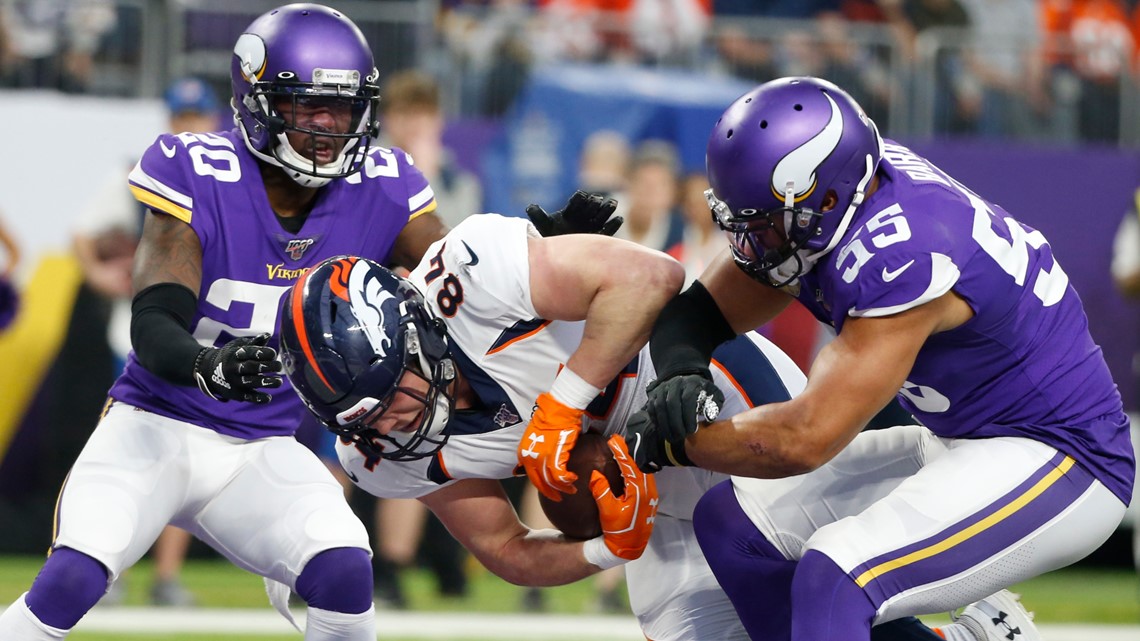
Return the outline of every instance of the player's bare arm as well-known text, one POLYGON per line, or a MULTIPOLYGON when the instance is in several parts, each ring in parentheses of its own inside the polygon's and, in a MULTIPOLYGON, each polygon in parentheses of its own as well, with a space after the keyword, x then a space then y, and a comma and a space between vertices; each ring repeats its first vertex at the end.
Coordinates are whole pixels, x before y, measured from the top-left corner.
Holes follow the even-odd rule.
POLYGON ((667 255, 628 242, 599 235, 570 234, 548 238, 533 238, 528 242, 532 301, 540 317, 552 320, 586 320, 583 340, 566 365, 591 384, 602 388, 635 356, 648 339, 652 323, 665 303, 679 291, 684 279, 683 267, 667 255))
POLYGON ((520 522, 499 481, 487 479, 464 479, 421 498, 422 502, 432 510, 453 536, 494 574, 513 584, 531 586, 548 586, 565 584, 596 573, 599 568, 585 561, 582 552, 582 542, 568 540, 557 529, 532 530, 520 522))
POLYGON ((734 262, 730 251, 726 248, 709 264, 698 279, 705 287, 734 331, 738 334, 760 327, 773 319, 790 304, 792 298, 788 292, 761 283, 748 276, 734 262))
POLYGON ((928 336, 952 329, 967 321, 974 314, 966 302, 951 291, 936 300, 898 314, 880 318, 849 318, 837 338, 824 348, 812 366, 805 391, 792 401, 760 406, 726 420, 710 424, 687 439, 685 450, 693 462, 702 467, 741 476, 778 478, 810 472, 828 462, 861 431, 867 422, 898 393, 928 336))
POLYGON ((201 283, 202 269, 202 249, 197 235, 189 225, 170 215, 154 212, 147 216, 135 260, 133 281, 135 293, 132 309, 131 337, 136 356, 144 367, 168 381, 183 385, 197 385, 204 394, 220 401, 235 400, 267 404, 272 398, 257 388, 278 388, 282 381, 275 375, 282 368, 274 350, 266 346, 269 333, 236 338, 221 348, 202 347, 189 331, 201 283))
POLYGON ((200 287, 202 271, 202 252, 199 238, 190 225, 170 215, 151 211, 146 217, 134 264, 133 277, 134 294, 158 283, 175 283, 185 286, 197 295, 200 287))
POLYGON ((577 475, 566 468, 567 460, 581 430, 585 408, 635 356, 648 340, 653 322, 664 305, 677 293, 685 277, 681 265, 666 255, 629 242, 598 235, 568 235, 528 240, 531 300, 540 317, 553 320, 585 320, 582 340, 554 381, 549 391, 538 396, 536 409, 519 443, 519 461, 533 484, 548 499, 558 502, 561 493, 574 494, 577 475))
POLYGON ((396 239, 395 244, 390 254, 391 263, 412 271, 418 264, 430 245, 445 236, 449 229, 433 211, 421 214, 408 222, 396 239))

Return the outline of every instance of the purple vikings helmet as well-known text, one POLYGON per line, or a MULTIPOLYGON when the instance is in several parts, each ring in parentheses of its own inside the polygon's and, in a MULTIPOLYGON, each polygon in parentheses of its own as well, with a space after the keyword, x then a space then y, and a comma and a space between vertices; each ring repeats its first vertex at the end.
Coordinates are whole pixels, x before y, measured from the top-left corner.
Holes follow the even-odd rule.
POLYGON ((431 456, 448 441, 444 428, 455 404, 449 388, 457 376, 444 323, 432 314, 415 286, 378 264, 363 258, 339 256, 324 261, 300 277, 283 300, 280 333, 281 357, 286 375, 311 412, 333 433, 361 444, 370 453, 389 460, 411 460, 431 456), (386 411, 399 391, 425 405, 414 430, 383 435, 369 426, 386 411), (430 384, 426 393, 398 385, 406 372, 422 378, 430 384))
POLYGON ((252 153, 266 162, 281 167, 301 186, 321 187, 333 179, 350 175, 361 168, 371 141, 378 133, 379 76, 370 47, 356 25, 343 14, 318 4, 290 4, 273 10, 257 18, 237 40, 231 67, 234 119, 252 153), (292 126, 284 115, 294 113, 298 106, 317 106, 349 111, 352 120, 346 133, 292 126), (330 138, 346 143, 337 156, 323 165, 302 155, 289 144, 287 137, 288 132, 299 132, 312 136, 310 145, 327 145, 330 138))
POLYGON ((731 234, 732 251, 737 264, 752 277, 777 287, 791 284, 841 241, 883 154, 882 140, 873 122, 847 93, 830 82, 810 77, 790 77, 766 82, 735 101, 723 114, 715 126, 708 142, 706 160, 710 188, 706 193, 714 218, 720 227, 731 234), (826 213, 820 209, 829 191, 834 191, 838 203, 826 213))

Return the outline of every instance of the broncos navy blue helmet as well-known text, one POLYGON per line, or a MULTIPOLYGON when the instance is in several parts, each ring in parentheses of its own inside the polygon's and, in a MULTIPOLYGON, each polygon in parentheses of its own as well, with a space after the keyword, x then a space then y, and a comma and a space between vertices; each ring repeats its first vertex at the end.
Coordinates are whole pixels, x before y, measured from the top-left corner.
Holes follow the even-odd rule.
POLYGON ((305 404, 331 432, 364 445, 370 453, 392 460, 410 460, 433 455, 448 440, 444 429, 455 404, 451 388, 456 372, 444 323, 433 315, 415 286, 377 263, 362 258, 339 256, 324 261, 299 278, 283 300, 280 337, 281 353, 285 373, 305 404), (403 430, 382 434, 373 427, 399 394, 404 394, 424 404, 415 423, 403 430), (426 380, 426 393, 421 385, 407 386, 407 374, 426 380))

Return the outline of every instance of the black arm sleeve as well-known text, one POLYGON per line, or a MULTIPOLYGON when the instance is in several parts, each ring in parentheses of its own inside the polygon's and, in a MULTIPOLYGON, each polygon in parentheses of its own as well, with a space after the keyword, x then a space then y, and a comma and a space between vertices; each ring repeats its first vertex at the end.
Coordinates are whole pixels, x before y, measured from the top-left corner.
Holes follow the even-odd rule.
POLYGON ((707 290, 699 281, 695 281, 691 286, 674 298, 664 307, 655 324, 650 342, 650 351, 659 381, 680 374, 707 373, 713 352, 718 345, 733 338, 736 334, 707 290))
POLYGON ((142 366, 161 378, 175 384, 190 386, 196 385, 194 374, 195 359, 203 348, 190 334, 189 329, 197 304, 197 298, 189 288, 175 283, 160 283, 148 287, 137 294, 132 301, 131 340, 136 357, 142 366))

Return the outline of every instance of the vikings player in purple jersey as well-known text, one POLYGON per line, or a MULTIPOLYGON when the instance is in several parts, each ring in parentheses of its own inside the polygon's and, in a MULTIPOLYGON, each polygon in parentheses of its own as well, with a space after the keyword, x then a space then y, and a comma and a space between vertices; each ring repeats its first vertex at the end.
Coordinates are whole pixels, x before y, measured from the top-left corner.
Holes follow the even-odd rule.
MULTIPOLYGON (((715 126, 708 144, 709 203, 732 248, 666 308, 653 332, 653 359, 661 375, 626 434, 637 461, 646 470, 682 463, 738 475, 706 493, 695 512, 695 529, 705 556, 754 639, 867 639, 872 624, 957 607, 1006 586, 1072 563, 1097 548, 1119 524, 1132 492, 1135 466, 1127 418, 1098 346, 1091 339, 1080 300, 1044 238, 910 150, 885 139, 850 96, 834 85, 814 78, 785 78, 761 85, 732 104, 715 126), (719 422, 706 398, 719 399, 706 367, 717 343, 773 317, 794 297, 839 333, 814 362, 804 393, 791 401, 760 406, 719 422), (924 425, 860 433, 866 422, 894 396, 924 425)), ((1037 632, 1017 622, 1021 606, 1001 592, 995 608, 941 629, 946 639, 1034 639, 1037 632)))
MULTIPOLYGON (((323 463, 291 437, 305 411, 293 389, 280 378, 274 331, 280 298, 300 275, 327 256, 350 253, 410 268, 446 229, 436 216, 433 192, 406 152, 372 145, 377 132, 378 75, 370 48, 356 25, 341 13, 312 3, 277 8, 256 19, 236 41, 231 72, 235 129, 224 133, 160 135, 129 176, 131 191, 149 210, 135 262, 131 352, 124 372, 112 388, 104 416, 76 462, 60 495, 52 552, 31 588, 0 616, 0 638, 33 641, 64 638, 121 573, 141 557, 167 523, 186 529, 241 567, 266 577, 272 601, 284 614, 289 589, 308 603, 306 640, 375 640, 370 554, 366 533, 323 463)), ((597 230, 610 233, 621 222, 605 221, 613 207, 579 194, 563 213, 527 212, 551 233, 597 230)))

